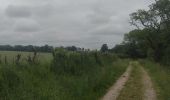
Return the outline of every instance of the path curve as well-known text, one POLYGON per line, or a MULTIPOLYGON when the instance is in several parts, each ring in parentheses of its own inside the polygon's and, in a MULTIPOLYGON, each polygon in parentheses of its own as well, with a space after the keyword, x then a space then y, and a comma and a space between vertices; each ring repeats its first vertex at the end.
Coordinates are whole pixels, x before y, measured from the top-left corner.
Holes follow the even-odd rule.
POLYGON ((144 94, 144 100, 157 100, 156 93, 153 87, 153 85, 150 77, 143 67, 141 67, 141 69, 143 73, 143 80, 144 94))
POLYGON ((127 69, 116 82, 109 90, 104 96, 101 100, 116 100, 120 93, 123 88, 124 88, 125 84, 129 78, 132 68, 131 64, 130 63, 127 69))

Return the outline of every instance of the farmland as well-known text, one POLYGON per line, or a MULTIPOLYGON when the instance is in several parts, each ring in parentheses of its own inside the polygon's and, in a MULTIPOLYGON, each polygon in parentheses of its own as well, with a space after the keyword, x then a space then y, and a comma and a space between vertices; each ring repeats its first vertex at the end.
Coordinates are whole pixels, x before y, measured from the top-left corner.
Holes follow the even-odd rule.
POLYGON ((21 60, 19 64, 12 63, 11 58, 15 57, 18 53, 21 54, 21 58, 23 59, 27 57, 27 55, 34 55, 30 52, 16 52, 2 51, 0 52, 1 56, 2 62, 0 66, 0 95, 1 95, 0 99, 5 100, 81 100, 98 100, 106 91, 116 80, 125 70, 128 64, 128 60, 122 60, 111 54, 107 54, 97 53, 97 58, 95 57, 96 53, 91 52, 89 53, 81 53, 71 52, 63 50, 56 50, 54 57, 49 53, 39 53, 38 59, 41 61, 37 64, 31 64, 21 60), (3 61, 4 56, 7 56, 8 63, 6 65, 3 61), (79 57, 83 57, 80 60, 79 57))
MULTIPOLYGON (((25 61, 25 59, 29 56, 33 56, 33 52, 29 52, 15 51, 0 51, 0 55, 2 62, 3 63, 4 63, 5 55, 7 58, 7 60, 9 64, 12 64, 13 63, 15 58, 17 55, 17 54, 21 54, 21 60, 24 61, 25 61)), ((41 62, 50 62, 52 59, 52 54, 50 53, 38 53, 38 57, 41 62)))

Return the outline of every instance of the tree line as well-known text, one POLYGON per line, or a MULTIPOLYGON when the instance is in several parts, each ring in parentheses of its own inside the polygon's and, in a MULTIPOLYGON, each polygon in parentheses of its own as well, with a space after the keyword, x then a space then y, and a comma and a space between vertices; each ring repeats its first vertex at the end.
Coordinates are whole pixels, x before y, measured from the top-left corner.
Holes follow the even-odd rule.
POLYGON ((124 41, 120 44, 115 46, 112 50, 114 52, 118 54, 133 58, 149 58, 157 62, 159 62, 165 64, 169 64, 170 56, 170 1, 168 0, 155 0, 155 2, 150 5, 149 6, 149 10, 146 10, 140 9, 137 11, 131 14, 130 15, 131 20, 130 24, 136 27, 136 29, 131 31, 124 36, 124 41))
POLYGON ((38 52, 51 52, 53 49, 53 47, 48 45, 40 46, 26 45, 28 46, 18 45, 13 46, 9 45, 0 45, 0 51, 20 51, 33 52, 36 50, 38 52))
POLYGON ((18 45, 13 46, 9 45, 0 45, 0 51, 19 51, 32 52, 36 51, 37 52, 50 52, 48 53, 52 52, 55 48, 61 48, 65 49, 69 51, 90 51, 90 49, 87 49, 74 46, 69 46, 65 47, 63 46, 59 47, 55 47, 47 45, 41 46, 27 45, 28 46, 18 45))

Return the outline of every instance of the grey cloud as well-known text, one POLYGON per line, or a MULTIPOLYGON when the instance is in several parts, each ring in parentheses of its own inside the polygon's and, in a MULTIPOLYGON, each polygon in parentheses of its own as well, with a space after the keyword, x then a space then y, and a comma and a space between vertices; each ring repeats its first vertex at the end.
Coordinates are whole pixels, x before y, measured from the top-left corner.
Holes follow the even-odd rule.
POLYGON ((29 7, 24 6, 10 5, 6 8, 5 14, 6 13, 7 16, 16 18, 20 18, 25 17, 23 18, 27 17, 30 17, 32 13, 31 12, 29 7))
POLYGON ((18 20, 15 25, 14 30, 17 32, 36 32, 40 30, 40 26, 37 22, 36 24, 36 21, 29 19, 20 19, 22 20, 18 20))
POLYGON ((87 17, 89 18, 91 23, 94 24, 98 24, 96 25, 108 23, 110 21, 110 17, 112 16, 108 16, 103 14, 95 14, 97 13, 90 15, 87 17))
POLYGON ((135 11, 140 8, 147 9, 147 6, 154 0, 128 0, 130 1, 124 0, 3 0, 5 4, 0 4, 0 43, 9 44, 18 44, 22 42, 22 44, 35 44, 39 45, 46 44, 57 46, 77 45, 77 46, 91 48, 100 48, 101 44, 108 43, 112 48, 116 44, 121 42, 123 38, 124 33, 125 33, 132 29, 129 24, 129 14, 135 11))
MULTIPOLYGON (((13 19, 9 19, 5 16, 7 15, 3 15, 5 14, 0 10, 0 20, 1 18, 0 25, 0 32, 5 32, 12 31, 9 29, 12 29, 15 21, 13 19)), ((0 35, 2 34, 4 33, 0 33, 0 35)))

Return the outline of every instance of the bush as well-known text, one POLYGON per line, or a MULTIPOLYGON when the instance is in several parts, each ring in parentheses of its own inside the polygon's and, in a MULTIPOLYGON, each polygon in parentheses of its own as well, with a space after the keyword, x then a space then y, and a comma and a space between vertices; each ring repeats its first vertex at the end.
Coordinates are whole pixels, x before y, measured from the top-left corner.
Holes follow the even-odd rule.
POLYGON ((108 58, 105 60, 107 60, 111 62, 112 62, 113 58, 114 57, 110 54, 104 54, 97 52, 77 52, 67 51, 63 49, 58 49, 54 51, 53 56, 54 59, 53 60, 51 70, 55 71, 58 74, 66 73, 68 74, 79 75, 85 72, 87 72, 92 68, 90 67, 94 67, 98 66, 99 67, 103 65, 103 61, 101 61, 106 59, 103 58, 108 58))

